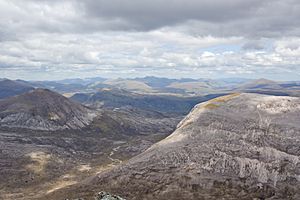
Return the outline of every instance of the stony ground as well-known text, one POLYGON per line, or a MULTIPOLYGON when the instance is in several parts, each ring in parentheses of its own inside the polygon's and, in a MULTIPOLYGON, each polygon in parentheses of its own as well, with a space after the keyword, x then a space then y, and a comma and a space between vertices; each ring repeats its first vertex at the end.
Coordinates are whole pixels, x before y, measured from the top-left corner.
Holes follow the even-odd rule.
POLYGON ((145 112, 140 110, 135 112, 129 111, 125 109, 115 110, 110 110, 102 111, 102 114, 95 118, 90 126, 80 130, 46 131, 31 130, 18 128, 12 129, 1 127, 0 132, 0 199, 10 200, 45 199, 45 194, 50 196, 58 190, 74 185, 89 177, 92 177, 101 172, 111 168, 149 148, 152 144, 164 138, 173 131, 181 116, 169 116, 157 113, 145 112), (139 124, 138 119, 145 119, 139 124))

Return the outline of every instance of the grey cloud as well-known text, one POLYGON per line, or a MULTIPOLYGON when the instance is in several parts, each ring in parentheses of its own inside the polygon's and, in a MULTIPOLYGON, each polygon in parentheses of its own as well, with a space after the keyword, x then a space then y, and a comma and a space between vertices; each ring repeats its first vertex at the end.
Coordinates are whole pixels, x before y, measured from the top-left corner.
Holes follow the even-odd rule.
POLYGON ((189 20, 198 20, 219 23, 237 19, 238 18, 244 18, 250 15, 254 11, 258 9, 263 3, 259 0, 246 1, 236 0, 223 0, 219 1, 205 0, 167 0, 163 1, 159 0, 112 0, 108 1, 104 0, 97 1, 87 0, 85 3, 86 13, 91 16, 103 18, 117 18, 124 19, 132 23, 134 28, 138 28, 147 30, 177 24, 189 20))
POLYGON ((261 50, 265 49, 265 46, 262 41, 256 40, 251 40, 247 42, 241 47, 245 50, 261 50))
POLYGON ((299 68, 300 60, 300 0, 292 0, 179 0, 100 0, 96 1, 88 0, 1 0, 0 5, 0 66, 1 74, 15 76, 33 76, 38 73, 39 78, 48 78, 68 76, 93 76, 97 73, 113 76, 120 74, 125 76, 130 74, 142 76, 146 73, 154 75, 161 74, 172 76, 221 76, 225 74, 246 74, 273 73, 282 74, 286 71, 291 74, 300 74, 299 68))
POLYGON ((17 9, 12 8, 6 9, 7 4, 2 5, 2 16, 0 13, 1 24, 5 23, 7 29, 12 31, 76 33, 87 33, 107 31, 147 31, 165 28, 175 30, 181 30, 194 35, 209 35, 222 37, 237 36, 256 38, 267 37, 300 36, 300 0, 294 0, 225 0, 150 0, 84 0, 86 1, 76 0, 55 1, 49 0, 33 0, 29 1, 11 0, 17 9), (6 19, 10 19, 8 24, 6 19))
POLYGON ((264 37, 275 37, 282 36, 282 34, 295 35, 299 36, 300 32, 299 28, 300 22, 300 1, 296 0, 287 0, 283 1, 277 0, 217 0, 167 0, 163 1, 159 0, 109 0, 111 1, 102 0, 96 1, 88 0, 84 2, 85 12, 87 16, 101 20, 114 19, 120 19, 125 23, 126 21, 128 28, 144 31, 156 29, 163 27, 170 27, 184 24, 185 22, 194 21, 195 29, 192 31, 200 35, 231 36, 264 37))

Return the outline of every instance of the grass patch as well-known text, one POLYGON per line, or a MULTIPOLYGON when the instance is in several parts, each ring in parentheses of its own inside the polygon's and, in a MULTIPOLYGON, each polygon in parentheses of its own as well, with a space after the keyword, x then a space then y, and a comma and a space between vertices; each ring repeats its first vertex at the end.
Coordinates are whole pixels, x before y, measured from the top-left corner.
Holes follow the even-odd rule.
POLYGON ((210 103, 215 102, 221 103, 226 102, 230 100, 235 97, 240 95, 240 93, 233 93, 231 94, 215 98, 207 102, 212 102, 210 103))
POLYGON ((26 155, 30 157, 30 158, 33 163, 30 164, 26 166, 26 168, 32 171, 37 174, 43 174, 46 167, 51 157, 50 155, 43 152, 37 151, 39 152, 33 152, 29 154, 26 155))
POLYGON ((220 103, 224 103, 234 98, 235 97, 240 95, 240 93, 235 93, 231 94, 215 98, 211 100, 207 101, 207 103, 203 105, 204 108, 209 109, 215 109, 219 107, 220 105, 220 103))
POLYGON ((214 109, 218 107, 219 107, 219 105, 212 103, 207 103, 209 104, 205 104, 203 107, 207 109, 214 109))

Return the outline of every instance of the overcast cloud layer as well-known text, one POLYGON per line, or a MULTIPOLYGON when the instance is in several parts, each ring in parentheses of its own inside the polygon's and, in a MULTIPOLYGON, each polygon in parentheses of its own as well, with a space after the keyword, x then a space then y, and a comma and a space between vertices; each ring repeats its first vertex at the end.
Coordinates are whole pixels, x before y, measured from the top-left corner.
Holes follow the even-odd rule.
POLYGON ((300 80, 300 0, 294 0, 156 0, 64 0, 0 0, 0 67, 1 77, 29 79, 61 79, 65 78, 98 76, 109 77, 131 77, 151 75, 181 78, 179 77, 208 78, 237 77, 257 78, 262 77, 281 80, 300 80))

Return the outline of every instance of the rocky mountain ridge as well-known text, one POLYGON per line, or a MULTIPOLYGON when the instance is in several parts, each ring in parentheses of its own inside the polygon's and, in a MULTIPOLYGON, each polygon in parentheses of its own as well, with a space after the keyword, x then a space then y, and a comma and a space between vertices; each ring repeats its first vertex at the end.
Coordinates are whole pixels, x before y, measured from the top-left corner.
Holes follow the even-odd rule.
POLYGON ((197 105, 193 110, 178 126, 175 132, 168 137, 126 163, 106 173, 101 173, 91 181, 80 186, 82 193, 88 196, 89 191, 95 191, 101 189, 117 194, 129 199, 238 199, 286 199, 300 199, 300 151, 299 147, 300 137, 300 99, 293 97, 280 97, 252 94, 234 94, 217 98, 197 105))

